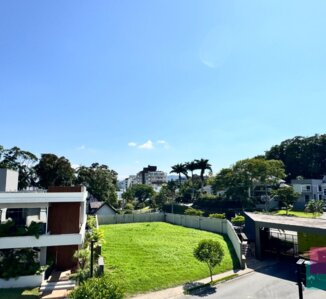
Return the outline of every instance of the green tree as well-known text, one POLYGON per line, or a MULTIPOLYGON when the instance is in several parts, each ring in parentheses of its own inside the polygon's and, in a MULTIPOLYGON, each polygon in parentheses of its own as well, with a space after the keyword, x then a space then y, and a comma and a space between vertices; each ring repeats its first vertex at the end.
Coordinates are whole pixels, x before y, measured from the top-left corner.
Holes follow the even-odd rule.
POLYGON ((46 189, 50 186, 70 186, 74 183, 75 179, 75 172, 70 163, 69 160, 64 157, 59 157, 54 154, 42 154, 39 162, 34 168, 39 179, 38 185, 46 189))
POLYGON ((122 195, 125 197, 136 199, 138 201, 138 205, 141 206, 143 206, 139 204, 144 204, 147 199, 151 199, 155 194, 155 192, 152 186, 147 185, 143 184, 134 184, 136 185, 132 185, 125 193, 127 193, 127 195, 122 195))
POLYGON ((186 175, 184 176, 188 179, 187 167, 185 163, 183 163, 174 165, 171 167, 173 169, 169 172, 171 173, 175 173, 179 175, 179 186, 181 186, 181 174, 186 175))
POLYGON ((30 152, 22 150, 18 147, 13 147, 10 149, 4 149, 1 145, 0 148, 0 168, 5 168, 14 170, 18 171, 19 175, 18 180, 18 189, 21 190, 31 186, 35 185, 36 178, 34 169, 33 164, 38 160, 36 156, 30 152), (4 159, 1 159, 2 155, 4 159))
POLYGON ((78 184, 82 184, 86 186, 88 191, 100 201, 105 201, 112 205, 116 205, 117 199, 116 186, 117 178, 117 174, 114 170, 110 170, 107 165, 101 165, 98 163, 93 163, 90 167, 82 166, 77 169, 77 178, 76 180, 78 184))
POLYGON ((292 208, 293 205, 298 198, 299 196, 299 194, 294 191, 292 187, 288 186, 285 186, 273 191, 272 193, 281 204, 281 205, 285 207, 286 211, 286 215, 288 215, 288 211, 292 208))
POLYGON ((199 160, 195 160, 196 166, 197 164, 197 169, 201 170, 200 171, 201 187, 201 193, 203 193, 204 179, 204 175, 206 170, 210 170, 208 171, 212 172, 212 169, 211 164, 208 163, 209 160, 207 159, 201 159, 199 160))
POLYGON ((267 159, 273 159, 280 160, 284 163, 287 176, 287 181, 294 179, 298 176, 301 176, 307 178, 319 178, 326 174, 326 134, 321 135, 316 135, 308 137, 297 136, 291 139, 286 140, 268 150, 265 155, 267 159))
POLYGON ((305 211, 309 212, 314 214, 315 217, 319 214, 323 213, 324 201, 322 200, 310 200, 307 204, 305 208, 305 211))
POLYGON ((191 199, 193 201, 195 196, 195 192, 194 179, 194 171, 199 169, 197 162, 194 159, 194 161, 186 163, 187 171, 188 169, 191 173, 192 192, 191 199))
POLYGON ((120 299, 124 298, 124 292, 120 285, 110 277, 107 275, 97 278, 91 278, 82 283, 79 287, 75 289, 70 293, 68 297, 74 299, 100 299, 98 298, 107 299, 120 299))
POLYGON ((281 161, 273 160, 267 160, 260 158, 253 158, 238 161, 237 163, 230 168, 222 169, 215 177, 214 183, 212 187, 214 192, 221 191, 225 191, 224 196, 228 199, 237 200, 246 204, 251 203, 255 203, 255 199, 253 196, 254 189, 258 186, 264 186, 267 194, 267 186, 272 185, 277 185, 278 181, 285 176, 283 163, 281 161))
POLYGON ((211 240, 203 240, 201 241, 200 241, 196 248, 195 247, 194 254, 195 258, 201 262, 205 262, 208 266, 211 279, 211 283, 213 280, 213 270, 216 266, 221 264, 224 254, 221 244, 217 241, 211 240))

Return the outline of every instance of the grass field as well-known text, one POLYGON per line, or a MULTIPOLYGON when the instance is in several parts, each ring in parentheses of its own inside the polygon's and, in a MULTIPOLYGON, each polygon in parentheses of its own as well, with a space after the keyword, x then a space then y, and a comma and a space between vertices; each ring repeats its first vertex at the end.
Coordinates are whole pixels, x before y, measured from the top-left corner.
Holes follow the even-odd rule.
POLYGON ((35 289, 0 289, 0 298, 7 299, 35 299, 39 298, 38 293, 38 288, 33 288, 35 289))
POLYGON ((211 239, 218 240, 222 244, 225 255, 221 265, 215 268, 215 273, 220 273, 238 267, 238 263, 236 255, 231 244, 224 236, 199 230, 191 229, 160 222, 153 222, 151 223, 139 223, 127 224, 105 225, 101 226, 105 236, 106 241, 102 249, 102 254, 105 260, 106 272, 110 272, 122 282, 128 294, 143 293, 148 291, 161 289, 177 285, 209 276, 207 265, 199 262, 193 256, 193 250, 201 239, 211 239))
MULTIPOLYGON (((313 218, 318 217, 321 215, 319 214, 315 214, 307 212, 301 211, 290 211, 289 210, 288 215, 292 216, 308 218, 313 218)), ((286 215, 286 210, 280 210, 276 212, 276 215, 286 215)))

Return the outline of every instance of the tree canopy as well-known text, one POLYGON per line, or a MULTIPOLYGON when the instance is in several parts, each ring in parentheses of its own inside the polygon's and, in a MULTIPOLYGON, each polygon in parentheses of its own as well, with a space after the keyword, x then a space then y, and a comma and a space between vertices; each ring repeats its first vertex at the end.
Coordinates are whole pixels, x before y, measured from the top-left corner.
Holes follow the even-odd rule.
POLYGON ((213 281, 213 271, 214 267, 220 264, 221 264, 224 254, 221 244, 217 241, 211 240, 204 240, 200 241, 196 248, 195 247, 194 254, 195 258, 201 262, 205 262, 208 266, 211 278, 211 281, 213 281))
POLYGON ((215 180, 212 187, 214 192, 221 191, 223 190, 226 198, 245 202, 252 200, 253 190, 258 185, 270 185, 277 184, 280 179, 284 178, 284 167, 282 161, 272 160, 267 160, 260 158, 254 158, 237 161, 231 168, 224 168, 215 176, 215 180))
POLYGON ((59 157, 54 154, 42 154, 39 163, 35 167, 35 171, 39 178, 38 185, 46 189, 50 186, 71 186, 74 182, 75 178, 74 173, 75 172, 70 163, 69 160, 64 157, 59 157))
POLYGON ((3 146, 0 146, 0 168, 5 168, 14 170, 18 171, 19 175, 18 180, 18 189, 20 190, 25 189, 30 186, 35 185, 36 178, 34 169, 33 164, 38 160, 35 155, 28 151, 22 150, 18 147, 13 147, 10 149, 4 149, 3 146))
POLYGON ((101 165, 98 163, 93 163, 90 167, 82 166, 77 169, 77 177, 76 181, 78 184, 82 184, 86 186, 88 191, 100 201, 104 201, 114 205, 116 204, 117 200, 116 190, 117 174, 115 171, 109 169, 108 165, 101 165))
POLYGON ((296 177, 301 176, 305 178, 320 178, 326 174, 326 134, 321 135, 316 135, 309 137, 304 137, 298 136, 291 139, 288 139, 282 142, 278 145, 275 145, 265 153, 266 159, 273 159, 280 160, 284 163, 287 180, 295 179, 296 177))

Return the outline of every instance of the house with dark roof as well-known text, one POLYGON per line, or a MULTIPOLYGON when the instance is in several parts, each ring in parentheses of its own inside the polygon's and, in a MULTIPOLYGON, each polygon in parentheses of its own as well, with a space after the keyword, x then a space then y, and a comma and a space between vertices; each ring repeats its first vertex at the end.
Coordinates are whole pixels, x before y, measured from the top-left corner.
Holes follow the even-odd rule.
POLYGON ((95 201, 90 201, 89 206, 89 214, 94 215, 99 215, 104 216, 115 215, 117 214, 117 210, 109 204, 105 202, 95 201))

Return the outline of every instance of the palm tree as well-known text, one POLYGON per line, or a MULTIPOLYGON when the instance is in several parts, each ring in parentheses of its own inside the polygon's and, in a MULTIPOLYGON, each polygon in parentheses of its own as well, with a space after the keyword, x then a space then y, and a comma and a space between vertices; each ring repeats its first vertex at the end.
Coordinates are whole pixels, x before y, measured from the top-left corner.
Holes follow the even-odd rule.
POLYGON ((199 160, 195 160, 196 166, 197 164, 197 169, 201 170, 200 171, 201 187, 201 193, 203 193, 204 178, 204 174, 206 170, 208 170, 212 171, 211 163, 210 165, 208 162, 210 160, 206 159, 201 159, 199 160))
POLYGON ((172 168, 172 172, 171 170, 170 173, 175 173, 179 175, 179 186, 181 186, 181 174, 185 175, 188 180, 188 177, 187 168, 186 164, 182 163, 174 165, 170 168, 172 168))
POLYGON ((192 187, 192 201, 194 198, 194 186, 193 175, 193 171, 199 169, 196 160, 192 161, 193 162, 188 162, 187 161, 186 166, 189 171, 191 171, 191 175, 192 187))

